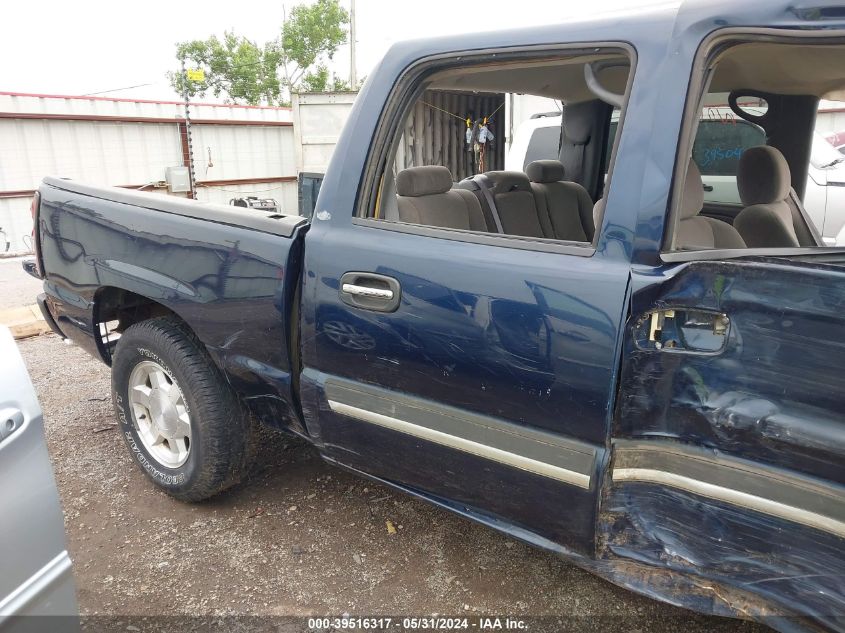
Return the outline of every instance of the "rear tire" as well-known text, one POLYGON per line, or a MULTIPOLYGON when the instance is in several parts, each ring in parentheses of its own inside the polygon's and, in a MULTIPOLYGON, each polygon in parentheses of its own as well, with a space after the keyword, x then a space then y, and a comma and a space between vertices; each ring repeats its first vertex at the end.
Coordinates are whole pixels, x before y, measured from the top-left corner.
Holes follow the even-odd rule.
POLYGON ((174 318, 162 317, 141 322, 128 328, 119 339, 113 356, 112 373, 113 401, 121 432, 135 462, 155 485, 180 500, 195 501, 206 499, 239 482, 246 469, 248 448, 251 444, 252 426, 250 418, 231 388, 202 345, 188 327, 174 318))

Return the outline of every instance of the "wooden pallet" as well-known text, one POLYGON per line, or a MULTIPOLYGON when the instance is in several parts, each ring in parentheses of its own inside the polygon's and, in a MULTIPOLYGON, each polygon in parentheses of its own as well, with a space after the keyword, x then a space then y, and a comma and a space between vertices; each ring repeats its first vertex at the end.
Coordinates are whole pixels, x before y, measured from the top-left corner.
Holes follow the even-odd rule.
POLYGON ((21 339, 42 334, 51 331, 49 326, 44 319, 37 305, 33 305, 28 306, 0 309, 0 324, 9 328, 15 339, 21 339))

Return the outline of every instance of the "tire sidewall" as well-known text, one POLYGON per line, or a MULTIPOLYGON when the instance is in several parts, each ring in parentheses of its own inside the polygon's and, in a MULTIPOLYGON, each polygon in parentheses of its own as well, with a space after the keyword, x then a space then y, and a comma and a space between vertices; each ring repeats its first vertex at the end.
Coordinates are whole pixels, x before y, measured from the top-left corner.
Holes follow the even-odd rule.
POLYGON ((191 392, 188 377, 180 368, 179 360, 171 358, 166 349, 156 344, 151 335, 133 335, 130 340, 121 341, 119 353, 115 355, 112 370, 112 387, 113 401, 121 432, 133 459, 156 485, 175 495, 190 488, 200 473, 202 457, 202 430, 198 424, 197 405, 191 392), (147 450, 138 434, 129 398, 129 378, 134 368, 143 361, 152 361, 160 365, 175 381, 182 392, 188 414, 191 420, 191 438, 189 454, 186 462, 176 468, 169 468, 159 463, 147 450))

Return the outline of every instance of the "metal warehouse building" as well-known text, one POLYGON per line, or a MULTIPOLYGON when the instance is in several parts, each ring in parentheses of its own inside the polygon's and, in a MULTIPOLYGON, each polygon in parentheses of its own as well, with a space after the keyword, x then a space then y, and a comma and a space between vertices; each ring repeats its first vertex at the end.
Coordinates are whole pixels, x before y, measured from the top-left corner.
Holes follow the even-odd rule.
MULTIPOLYGON (((187 166, 190 158, 183 103, 96 97, 41 95, 0 92, 0 227, 10 244, 8 252, 29 252, 32 226, 29 209, 32 195, 45 175, 56 175, 101 185, 111 185, 177 195, 169 190, 164 178, 167 167, 187 166)), ((296 156, 291 109, 276 107, 202 104, 190 104, 191 136, 196 182, 196 198, 226 204, 232 198, 251 195, 276 199, 283 213, 297 213, 296 156)), ((6 244, 0 244, 1 254, 6 244)))

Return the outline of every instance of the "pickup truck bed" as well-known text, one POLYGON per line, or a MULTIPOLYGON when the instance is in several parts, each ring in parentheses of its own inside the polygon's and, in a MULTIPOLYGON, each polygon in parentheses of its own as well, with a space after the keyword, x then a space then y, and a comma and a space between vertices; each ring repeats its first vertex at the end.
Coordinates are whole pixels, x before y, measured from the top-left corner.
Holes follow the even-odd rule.
POLYGON ((40 257, 42 267, 51 272, 45 284, 46 302, 61 334, 109 364, 119 336, 113 329, 121 319, 126 323, 170 313, 187 322, 230 382, 271 425, 280 426, 280 420, 299 419, 292 409, 290 349, 292 303, 301 270, 302 236, 307 226, 303 217, 273 214, 258 210, 238 211, 231 207, 109 187, 95 187, 48 176, 41 190, 40 224, 42 228, 40 257))

